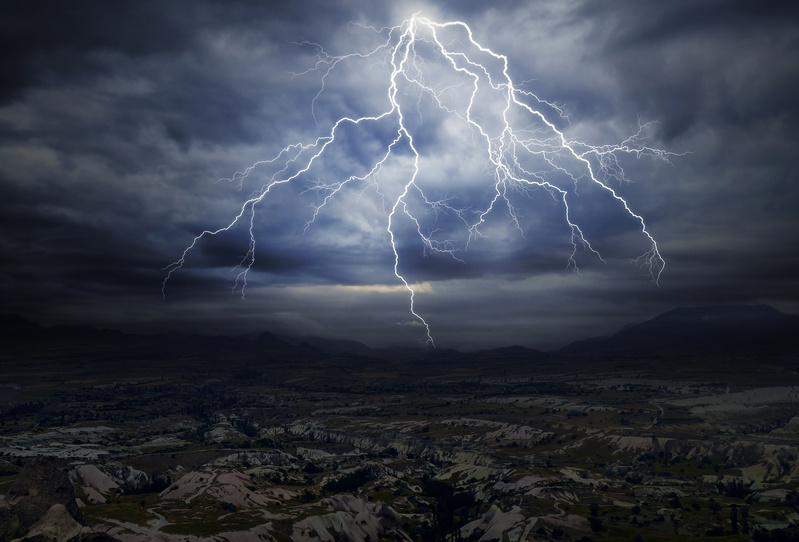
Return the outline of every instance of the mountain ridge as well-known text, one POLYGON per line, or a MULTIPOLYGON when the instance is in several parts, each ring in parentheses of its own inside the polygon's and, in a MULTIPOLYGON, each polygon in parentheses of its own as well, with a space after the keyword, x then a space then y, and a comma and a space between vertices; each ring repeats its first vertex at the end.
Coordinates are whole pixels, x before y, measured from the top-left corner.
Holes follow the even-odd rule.
POLYGON ((737 304, 690 307, 678 307, 644 322, 625 326, 612 336, 590 338, 574 342, 555 352, 566 357, 589 357, 606 359, 610 357, 650 356, 661 357, 673 355, 700 354, 725 355, 776 355, 799 352, 799 316, 786 314, 768 305, 762 304, 737 304))
POLYGON ((326 357, 335 356, 393 358, 398 356, 423 359, 430 358, 442 362, 461 359, 487 362, 498 358, 522 361, 546 361, 555 358, 575 358, 598 359, 640 357, 657 357, 678 354, 753 354, 760 352, 768 355, 795 354, 799 349, 799 316, 786 314, 768 305, 760 304, 735 304, 675 308, 643 322, 627 325, 611 336, 585 338, 555 350, 544 351, 517 345, 486 349, 467 353, 446 350, 430 351, 424 348, 377 349, 356 341, 327 339, 319 337, 294 337, 278 336, 266 331, 251 338, 220 335, 128 334, 112 329, 101 329, 88 325, 61 325, 44 327, 17 314, 0 314, 0 336, 11 349, 23 348, 35 341, 81 347, 127 345, 142 348, 162 348, 165 355, 184 349, 208 355, 272 353, 286 355, 302 352, 303 357, 326 357))

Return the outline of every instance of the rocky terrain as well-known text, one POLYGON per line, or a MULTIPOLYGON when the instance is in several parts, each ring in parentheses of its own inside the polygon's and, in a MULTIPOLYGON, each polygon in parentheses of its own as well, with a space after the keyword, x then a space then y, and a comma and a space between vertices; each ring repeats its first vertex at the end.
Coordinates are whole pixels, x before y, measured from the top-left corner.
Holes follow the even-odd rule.
POLYGON ((713 338, 725 326, 735 329, 742 312, 714 310, 701 317, 690 311, 625 329, 617 336, 578 343, 560 352, 543 353, 518 347, 470 354, 422 351, 380 352, 352 343, 292 344, 267 335, 248 340, 219 337, 137 337, 90 329, 53 330, 8 317, 4 330, 16 329, 0 360, 0 540, 324 541, 429 540, 519 541, 528 540, 799 540, 799 352, 790 337, 796 323, 790 318, 758 329, 750 310, 743 320, 752 334, 728 348, 713 338), (684 349, 674 337, 687 320, 691 334, 684 349), (711 323, 707 338, 696 332, 702 321, 711 323), (760 354, 753 353, 759 336, 767 339, 760 354), (660 341, 664 327, 673 339, 660 341))

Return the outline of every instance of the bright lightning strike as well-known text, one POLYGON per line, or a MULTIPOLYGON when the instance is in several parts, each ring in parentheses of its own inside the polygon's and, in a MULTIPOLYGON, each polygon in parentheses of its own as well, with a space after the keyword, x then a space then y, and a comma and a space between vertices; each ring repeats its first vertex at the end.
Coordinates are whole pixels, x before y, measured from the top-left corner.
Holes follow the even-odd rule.
MULTIPOLYGON (((636 222, 649 248, 634 261, 657 283, 666 264, 645 222, 610 184, 627 180, 619 159, 622 154, 666 160, 674 154, 647 146, 641 132, 648 126, 641 124, 632 136, 618 144, 595 146, 568 138, 556 125, 565 119, 560 108, 513 83, 508 71, 508 58, 476 43, 469 25, 459 21, 439 23, 415 15, 398 26, 375 31, 384 38, 372 51, 331 57, 316 43, 317 62, 308 72, 320 73, 322 84, 311 105, 315 121, 317 104, 333 71, 346 62, 367 60, 387 67, 385 110, 355 118, 343 116, 334 122, 328 133, 306 144, 290 144, 271 159, 259 161, 227 180, 241 184, 258 168, 272 168, 263 186, 247 199, 228 225, 199 233, 185 249, 179 259, 167 266, 161 293, 174 273, 185 265, 187 256, 203 238, 220 234, 242 223, 249 229, 249 246, 238 264, 233 290, 245 294, 248 274, 256 263, 256 210, 280 184, 299 183, 317 196, 304 229, 312 227, 326 206, 350 186, 362 194, 371 188, 382 200, 385 227, 393 254, 393 273, 409 294, 409 311, 426 332, 426 345, 435 347, 429 323, 416 311, 414 288, 402 271, 397 237, 400 219, 409 221, 426 254, 443 254, 462 263, 471 242, 484 236, 488 217, 503 206, 513 225, 523 237, 524 233, 515 197, 530 196, 534 190, 544 190, 559 204, 572 246, 567 268, 579 273, 576 256, 580 248, 604 262, 572 215, 570 207, 581 183, 590 183, 615 201, 620 209, 636 222), (432 129, 421 111, 433 110, 434 122, 455 122, 481 150, 486 165, 481 175, 491 183, 481 204, 468 204, 455 197, 430 198, 420 179, 425 140, 432 129), (313 180, 312 168, 321 166, 336 144, 356 128, 382 129, 387 125, 392 135, 363 171, 329 181, 313 180), (401 182, 386 174, 396 157, 409 157, 401 182), (446 227, 436 226, 438 217, 446 217, 446 227), (429 228, 424 220, 427 215, 436 217, 429 228)), ((452 181, 452 188, 459 188, 457 181, 452 181)))

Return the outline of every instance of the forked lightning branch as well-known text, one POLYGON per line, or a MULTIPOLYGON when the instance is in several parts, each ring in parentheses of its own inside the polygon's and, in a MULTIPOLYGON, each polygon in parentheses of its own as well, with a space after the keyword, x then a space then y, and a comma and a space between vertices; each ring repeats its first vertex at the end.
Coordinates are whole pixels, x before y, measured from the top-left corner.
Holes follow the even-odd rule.
MULTIPOLYGON (((260 207, 282 184, 297 183, 317 195, 305 227, 310 229, 330 204, 346 190, 364 191, 371 187, 380 196, 387 239, 393 252, 393 274, 408 293, 410 314, 424 327, 427 345, 434 346, 432 330, 417 308, 412 280, 403 272, 398 236, 399 222, 409 224, 426 254, 441 255, 463 262, 471 242, 484 236, 491 213, 505 213, 524 241, 520 210, 533 192, 543 191, 558 204, 571 247, 566 266, 576 273, 578 250, 603 260, 569 209, 583 184, 589 182, 637 224, 648 250, 632 259, 657 283, 666 264, 644 220, 617 191, 626 178, 619 158, 623 155, 667 160, 672 153, 647 146, 640 124, 631 137, 619 143, 597 146, 572 139, 558 126, 565 124, 562 110, 513 81, 509 73, 508 58, 477 43, 469 26, 461 21, 439 23, 415 15, 398 26, 384 29, 362 29, 382 37, 372 50, 334 57, 317 45, 317 61, 309 71, 318 73, 322 84, 311 105, 315 118, 330 77, 349 63, 367 61, 384 67, 384 109, 364 116, 342 116, 332 123, 329 131, 313 140, 284 147, 273 158, 256 162, 227 180, 242 183, 260 168, 271 168, 264 184, 249 197, 226 225, 197 234, 178 259, 166 267, 162 293, 173 274, 185 265, 187 257, 203 239, 243 225, 249 230, 249 246, 238 264, 233 290, 245 295, 248 275, 257 263, 256 218, 260 207), (468 132, 485 165, 479 173, 488 183, 480 202, 458 198, 459 180, 453 179, 446 198, 421 182, 430 129, 424 122, 453 123, 468 132), (339 178, 319 180, 311 175, 312 168, 324 166, 337 141, 350 137, 354 127, 386 131, 391 134, 365 169, 339 178), (436 111, 427 122, 422 109, 436 111), (403 170, 386 173, 402 164, 403 170), (392 159, 400 154, 408 160, 392 159), (429 216, 437 217, 431 227, 429 216)), ((455 143, 446 150, 457 155, 464 151, 455 143)))

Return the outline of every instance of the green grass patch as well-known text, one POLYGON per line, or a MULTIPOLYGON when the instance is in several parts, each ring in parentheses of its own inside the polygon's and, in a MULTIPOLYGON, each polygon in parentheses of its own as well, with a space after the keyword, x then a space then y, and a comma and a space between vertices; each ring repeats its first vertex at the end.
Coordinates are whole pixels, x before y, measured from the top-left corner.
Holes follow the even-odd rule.
POLYGON ((183 522, 167 525, 161 529, 164 533, 182 535, 208 536, 227 531, 245 531, 262 524, 266 522, 262 516, 256 511, 244 511, 231 513, 218 509, 203 515, 195 515, 183 522))
POLYGON ((106 519, 111 519, 146 526, 148 521, 157 519, 157 516, 147 511, 147 509, 155 506, 159 503, 158 494, 148 494, 124 496, 104 504, 98 504, 88 505, 81 510, 86 518, 101 522, 106 519))

